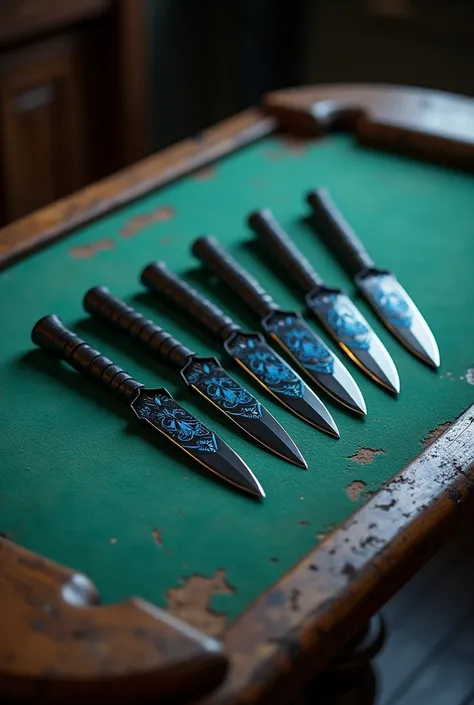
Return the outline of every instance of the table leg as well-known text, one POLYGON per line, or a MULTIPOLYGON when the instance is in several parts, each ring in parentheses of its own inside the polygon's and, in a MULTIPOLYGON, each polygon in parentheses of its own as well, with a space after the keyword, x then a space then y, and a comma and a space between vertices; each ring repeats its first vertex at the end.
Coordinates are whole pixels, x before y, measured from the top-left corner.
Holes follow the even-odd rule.
POLYGON ((377 615, 371 619, 363 630, 353 638, 326 670, 307 685, 302 696, 301 705, 366 705, 370 705, 375 702, 376 690, 376 678, 374 670, 371 664, 372 660, 382 648, 385 638, 385 627, 381 617, 377 615))

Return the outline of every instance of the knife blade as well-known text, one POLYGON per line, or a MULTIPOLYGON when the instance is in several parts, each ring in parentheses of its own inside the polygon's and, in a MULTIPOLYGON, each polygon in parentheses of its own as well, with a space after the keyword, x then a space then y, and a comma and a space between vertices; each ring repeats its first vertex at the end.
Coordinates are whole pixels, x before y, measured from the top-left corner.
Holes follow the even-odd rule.
POLYGON ((392 393, 398 393, 400 389, 398 373, 391 357, 383 344, 364 317, 349 298, 342 290, 328 286, 279 225, 270 210, 266 209, 250 214, 248 221, 250 226, 272 253, 284 266, 288 273, 304 292, 307 306, 342 349, 368 376, 392 393))
POLYGON ((199 393, 252 438, 268 450, 294 464, 307 469, 307 465, 301 453, 289 435, 264 406, 254 396, 227 373, 215 357, 199 357, 191 350, 175 338, 110 292, 106 287, 99 286, 91 289, 85 294, 83 301, 84 308, 96 318, 107 323, 126 335, 131 341, 138 344, 154 357, 158 357, 172 367, 179 370, 184 381, 188 387, 199 393))
POLYGON ((309 377, 337 401, 357 413, 366 414, 366 406, 362 395, 356 383, 345 367, 326 345, 320 337, 314 333, 300 314, 293 311, 285 311, 278 306, 272 298, 261 286, 254 277, 223 249, 215 238, 205 235, 194 242, 192 250, 196 257, 218 276, 246 303, 249 308, 260 320, 260 324, 264 331, 283 348, 288 355, 307 373, 309 377))
POLYGON ((317 428, 335 437, 339 437, 337 426, 325 406, 302 379, 268 344, 260 333, 249 332, 245 331, 215 305, 169 270, 163 262, 156 262, 145 267, 141 275, 141 281, 149 290, 163 297, 184 313, 188 315, 211 335, 219 340, 228 354, 249 374, 257 381, 281 404, 293 413, 317 428))
POLYGON ((48 352, 65 361, 80 373, 93 380, 127 403, 131 408, 138 420, 149 425, 219 478, 252 495, 259 497, 265 497, 264 491, 254 474, 246 464, 220 437, 174 400, 165 388, 147 388, 88 344, 65 326, 57 316, 49 315, 40 319, 34 326, 31 336, 34 343, 48 352))
POLYGON ((312 208, 315 226, 329 247, 339 258, 346 270, 353 277, 357 287, 392 334, 413 354, 432 367, 438 368, 440 364, 440 356, 436 341, 427 323, 412 300, 391 271, 377 268, 359 238, 340 212, 325 189, 318 189, 309 192, 307 199, 312 208))

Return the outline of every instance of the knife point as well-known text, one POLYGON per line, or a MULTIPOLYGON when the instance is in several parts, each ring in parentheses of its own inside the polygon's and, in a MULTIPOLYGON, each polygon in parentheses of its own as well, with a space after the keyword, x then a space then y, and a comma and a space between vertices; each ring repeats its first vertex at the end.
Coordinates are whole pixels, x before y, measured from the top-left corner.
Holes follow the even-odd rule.
POLYGON ((247 464, 239 457, 239 459, 243 466, 245 467, 246 471, 245 475, 240 474, 240 477, 238 481, 235 481, 235 485, 241 489, 249 494, 257 497, 262 498, 266 497, 265 491, 256 477, 247 464))
POLYGON ((279 422, 266 411, 264 415, 268 430, 272 434, 265 446, 269 450, 283 459, 299 467, 307 469, 307 464, 301 452, 288 433, 279 422))
POLYGON ((288 458, 293 464, 305 470, 307 470, 309 466, 305 459, 297 447, 295 446, 296 453, 295 451, 294 456, 292 459, 288 458))

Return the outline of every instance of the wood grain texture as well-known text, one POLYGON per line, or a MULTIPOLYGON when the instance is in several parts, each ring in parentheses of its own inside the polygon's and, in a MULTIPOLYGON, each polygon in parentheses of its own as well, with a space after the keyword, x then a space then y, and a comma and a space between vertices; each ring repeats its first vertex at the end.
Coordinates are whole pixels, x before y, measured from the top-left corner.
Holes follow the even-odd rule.
POLYGON ((463 508, 474 503, 474 404, 434 443, 428 447, 385 487, 252 605, 225 633, 224 642, 231 657, 231 671, 223 688, 206 701, 206 705, 249 703, 282 703, 317 670, 322 670, 369 618, 435 553, 457 525, 463 508))
POLYGON ((0 136, 2 147, 0 166, 2 173, 4 209, 6 218, 10 221, 20 217, 69 192, 86 184, 86 156, 84 152, 85 107, 79 57, 79 42, 73 34, 41 42, 0 57, 0 136))
POLYGON ((73 229, 131 201, 192 171, 199 168, 220 157, 273 131, 276 124, 273 118, 266 117, 256 110, 248 110, 195 137, 185 140, 142 161, 137 164, 19 220, 0 230, 0 270, 30 253, 65 235, 73 229))
POLYGON ((347 85, 325 85, 287 90, 271 93, 264 97, 263 106, 267 112, 277 118, 281 126, 295 134, 310 135, 320 134, 334 127, 343 127, 355 132, 360 143, 429 160, 474 171, 474 99, 467 97, 426 89, 384 85, 351 84, 347 85))
POLYGON ((151 128, 149 121, 151 109, 150 89, 151 79, 148 68, 150 64, 150 45, 147 18, 146 4, 144 0, 120 0, 116 9, 118 15, 119 69, 119 81, 120 119, 122 123, 120 138, 122 164, 127 165, 142 158, 150 152, 151 128))
POLYGON ((49 561, 0 537, 0 698, 10 696, 26 698, 38 703, 70 703, 95 702, 110 697, 116 702, 158 700, 165 703, 178 696, 187 698, 196 697, 214 688, 223 679, 227 666, 227 660, 218 642, 189 627, 181 621, 139 599, 131 599, 123 603, 104 607, 98 606, 99 598, 94 586, 86 577, 49 561))

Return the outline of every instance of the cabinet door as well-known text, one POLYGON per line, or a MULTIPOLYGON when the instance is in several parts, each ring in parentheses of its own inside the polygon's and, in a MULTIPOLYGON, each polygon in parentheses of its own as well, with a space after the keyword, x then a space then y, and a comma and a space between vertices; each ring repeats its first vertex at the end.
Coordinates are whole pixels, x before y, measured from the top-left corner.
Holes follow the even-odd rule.
POLYGON ((74 190, 86 182, 86 158, 83 96, 79 44, 74 35, 50 40, 0 57, 0 152, 3 210, 5 221, 13 220, 74 190))

